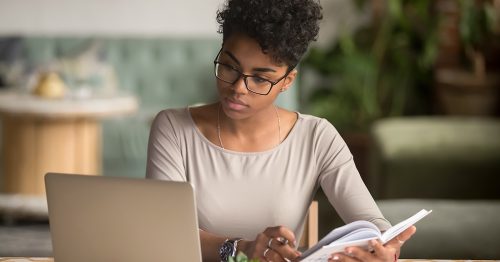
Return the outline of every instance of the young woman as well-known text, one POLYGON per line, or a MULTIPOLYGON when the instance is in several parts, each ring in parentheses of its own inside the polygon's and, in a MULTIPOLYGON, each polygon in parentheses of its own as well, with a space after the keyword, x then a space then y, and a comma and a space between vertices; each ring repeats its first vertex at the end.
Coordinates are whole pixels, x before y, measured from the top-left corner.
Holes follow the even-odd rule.
MULTIPOLYGON (((317 189, 321 186, 336 210, 346 223, 358 220, 372 221, 383 232, 392 226, 385 220, 360 177, 348 148, 333 126, 326 120, 277 107, 273 103, 279 95, 289 89, 297 74, 295 68, 310 42, 315 40, 319 29, 318 24, 322 17, 320 4, 313 0, 229 0, 217 14, 223 39, 222 47, 214 62, 215 76, 220 102, 205 106, 163 110, 157 116, 150 132, 146 178, 190 182, 195 186, 203 261, 226 261, 229 257, 241 251, 249 257, 273 262, 296 261, 300 252, 296 251, 309 206, 317 189), (289 240, 287 245, 279 241, 284 239, 289 240)), ((400 247, 414 233, 415 228, 411 227, 385 246, 375 243, 373 254, 356 248, 347 248, 354 257, 341 254, 332 254, 332 260, 349 262, 362 261, 393 262, 400 247)))

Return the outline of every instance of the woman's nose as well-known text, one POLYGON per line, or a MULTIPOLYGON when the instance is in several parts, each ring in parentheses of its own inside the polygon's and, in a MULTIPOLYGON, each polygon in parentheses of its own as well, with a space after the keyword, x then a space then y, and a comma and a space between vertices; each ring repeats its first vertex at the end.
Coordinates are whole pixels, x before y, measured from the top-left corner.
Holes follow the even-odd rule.
POLYGON ((231 89, 232 89, 237 93, 244 93, 248 92, 247 88, 246 87, 245 81, 245 77, 239 77, 232 85, 231 89))

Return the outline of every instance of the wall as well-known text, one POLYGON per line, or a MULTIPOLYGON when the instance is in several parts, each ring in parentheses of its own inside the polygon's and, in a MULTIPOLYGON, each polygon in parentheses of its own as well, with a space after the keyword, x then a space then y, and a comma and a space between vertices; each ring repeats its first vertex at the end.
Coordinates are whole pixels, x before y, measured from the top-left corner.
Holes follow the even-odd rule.
MULTIPOLYGON (((215 18, 216 11, 224 0, 187 0, 183 1, 173 0, 81 0, 77 1, 57 0, 0 0, 0 35, 20 34, 25 35, 103 35, 107 36, 112 35, 152 36, 165 35, 181 37, 214 38, 220 37, 216 32, 218 28, 215 18)), ((321 4, 324 11, 324 19, 321 24, 320 36, 317 43, 321 46, 329 46, 335 39, 337 34, 345 28, 351 28, 363 21, 354 15, 354 8, 350 0, 322 0, 321 4)))
POLYGON ((0 35, 19 34, 66 35, 142 35, 149 36, 168 35, 182 37, 206 37, 213 38, 218 37, 215 16, 216 11, 222 0, 201 0, 183 1, 161 0, 86 0, 78 1, 56 0, 1 0, 0 5, 0 35))

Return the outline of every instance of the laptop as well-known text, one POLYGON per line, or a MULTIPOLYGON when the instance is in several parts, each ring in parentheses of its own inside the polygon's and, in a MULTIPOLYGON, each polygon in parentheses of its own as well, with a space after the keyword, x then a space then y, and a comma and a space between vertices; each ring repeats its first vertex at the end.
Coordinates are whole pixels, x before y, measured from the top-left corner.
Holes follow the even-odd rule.
POLYGON ((61 174, 49 173, 45 175, 45 180, 54 258, 56 262, 98 262, 177 261, 202 262, 193 186, 187 182, 173 182, 145 179, 61 174))

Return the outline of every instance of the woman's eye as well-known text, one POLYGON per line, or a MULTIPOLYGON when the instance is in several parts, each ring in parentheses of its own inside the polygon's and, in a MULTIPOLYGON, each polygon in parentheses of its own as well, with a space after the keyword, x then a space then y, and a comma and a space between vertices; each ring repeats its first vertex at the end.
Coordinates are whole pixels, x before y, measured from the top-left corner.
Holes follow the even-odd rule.
POLYGON ((234 67, 229 65, 224 65, 230 70, 236 71, 238 70, 234 67))
POLYGON ((261 83, 266 82, 266 80, 259 77, 254 77, 254 81, 257 83, 261 83))

